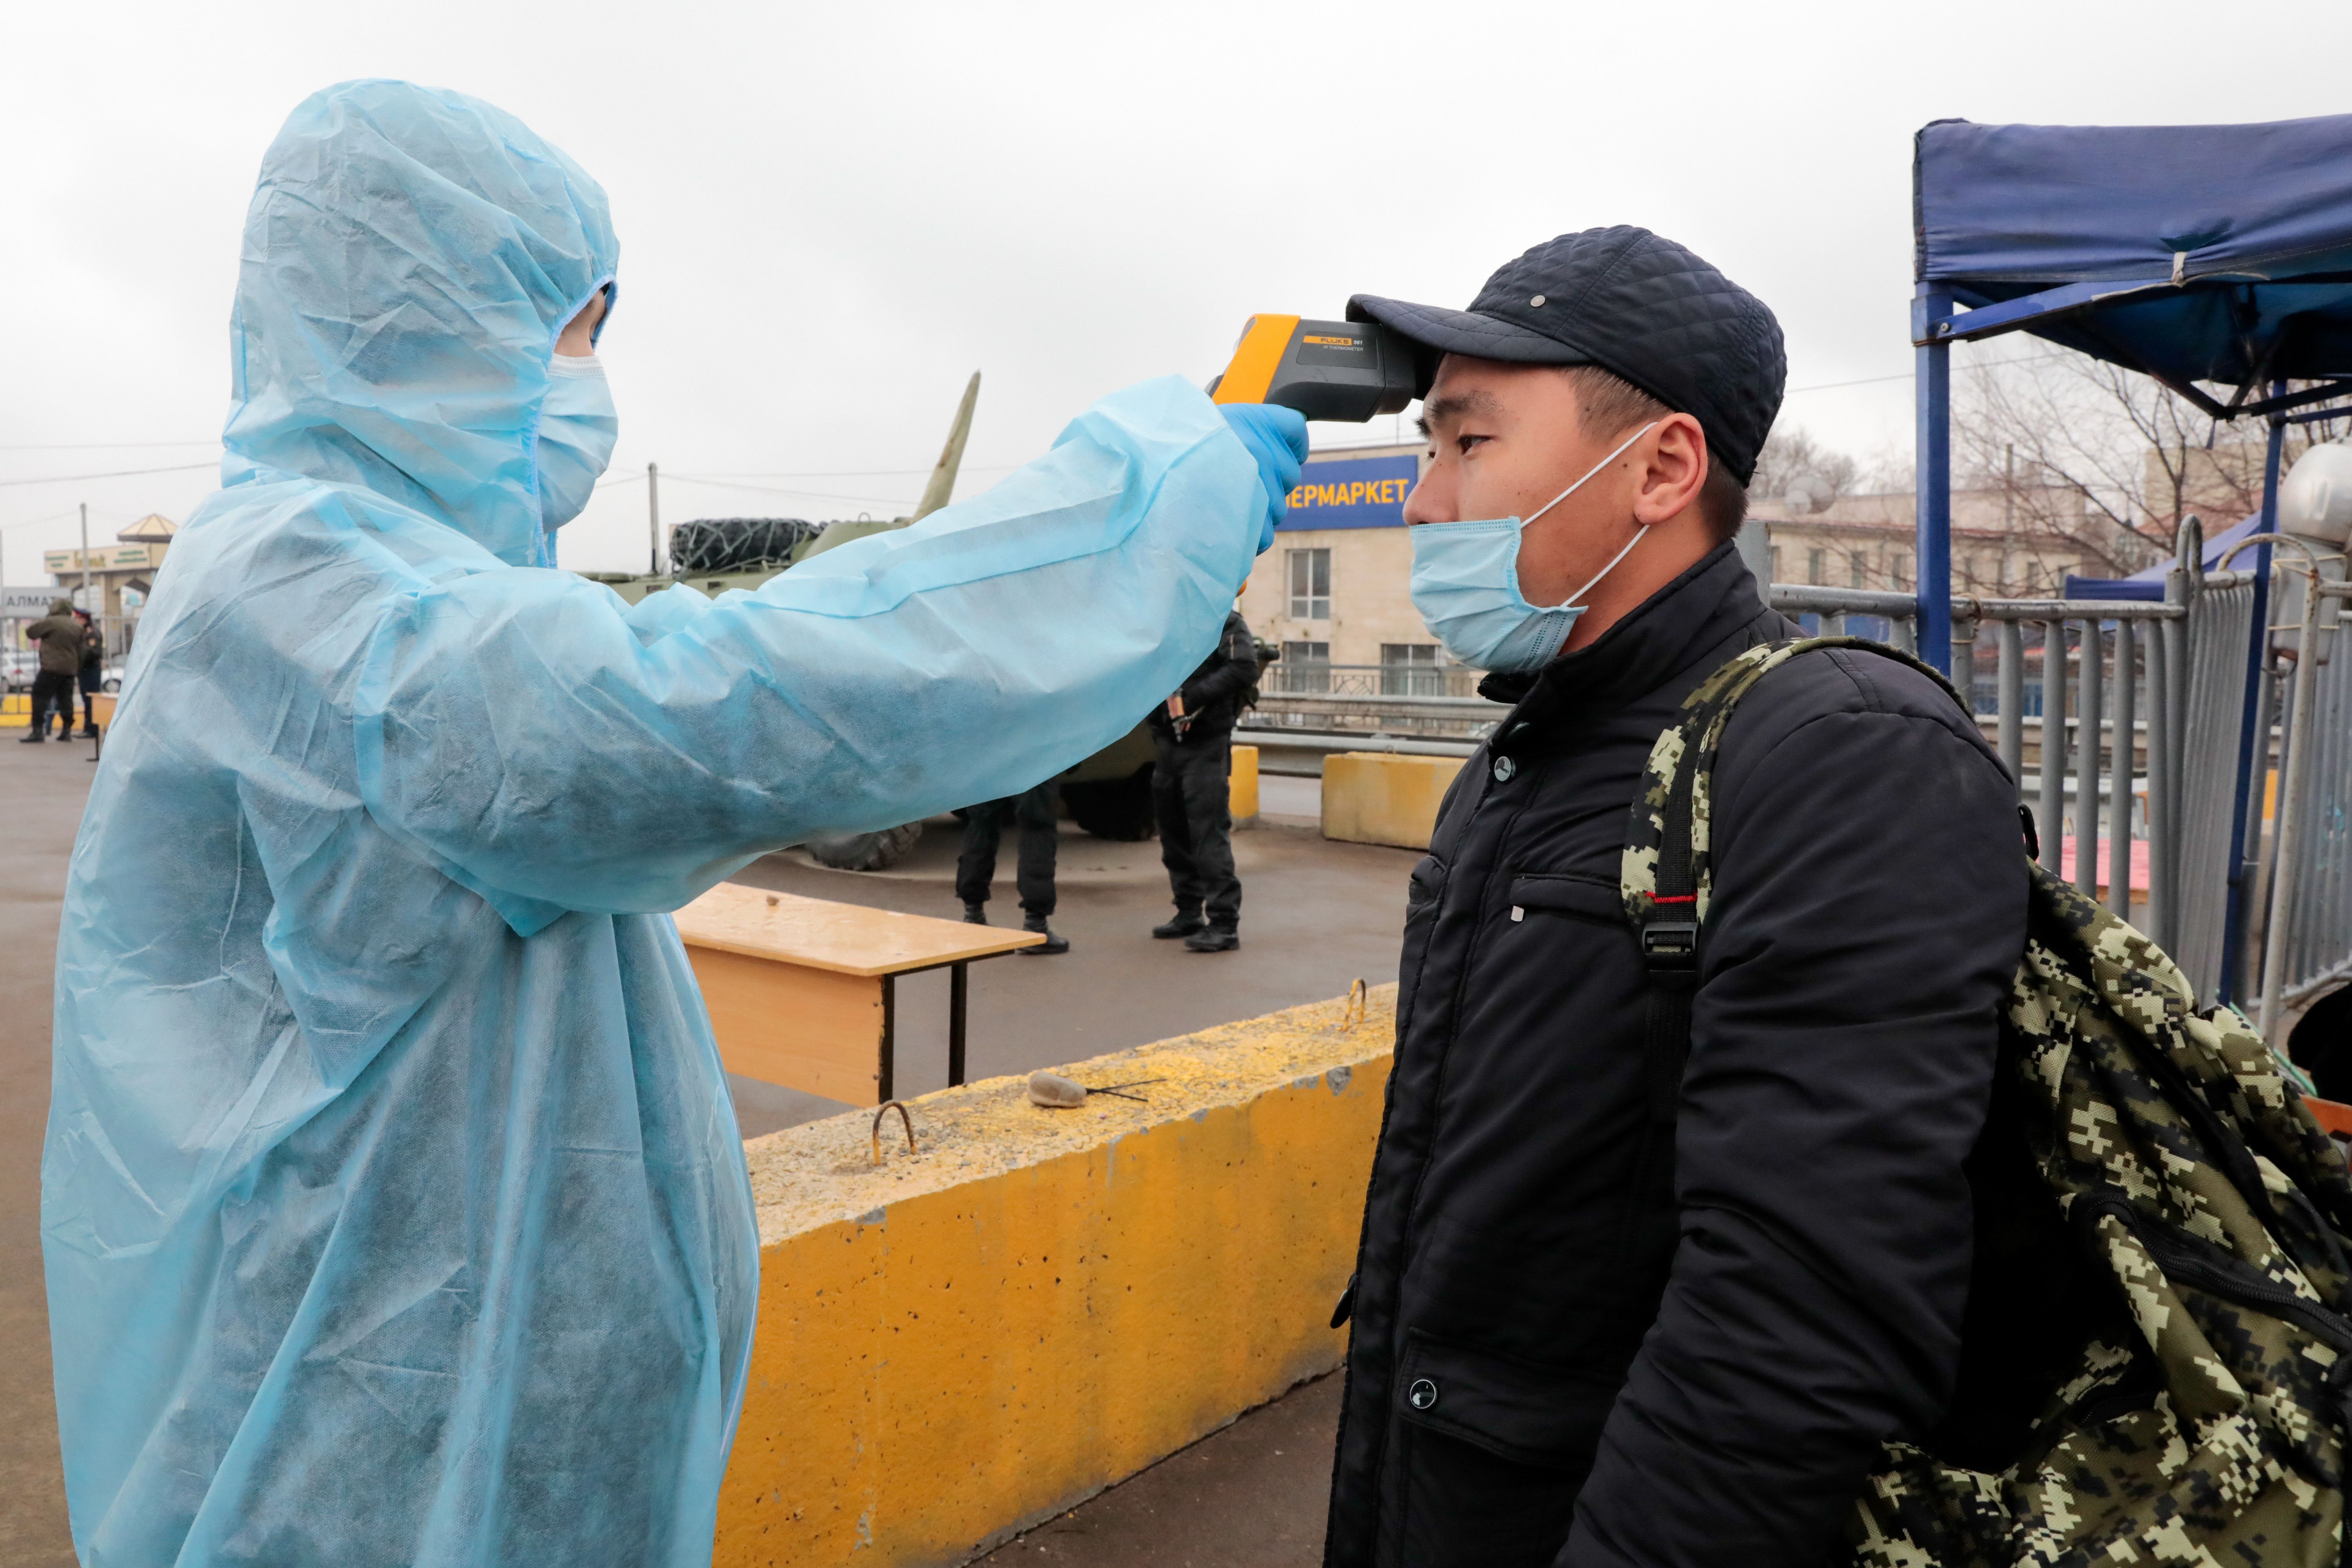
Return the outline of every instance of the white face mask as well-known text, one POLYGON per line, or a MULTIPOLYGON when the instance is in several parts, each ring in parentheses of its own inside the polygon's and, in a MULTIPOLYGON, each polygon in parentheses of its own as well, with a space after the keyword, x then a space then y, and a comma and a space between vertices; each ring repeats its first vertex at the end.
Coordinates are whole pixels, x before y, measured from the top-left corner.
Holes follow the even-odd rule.
POLYGON ((617 441, 617 415, 602 365, 594 356, 556 355, 549 362, 550 386, 541 407, 537 448, 541 528, 549 534, 579 515, 592 497, 595 482, 607 468, 617 441))
POLYGON ((1645 524, 1602 570, 1558 606, 1541 609, 1529 604, 1519 591, 1517 563, 1523 529, 1552 509, 1619 457, 1655 424, 1643 426, 1593 468, 1527 518, 1413 525, 1410 531, 1413 551, 1410 595, 1428 627, 1457 662, 1497 673, 1525 673, 1538 669, 1557 655, 1586 605, 1577 603, 1613 570, 1649 531, 1645 524))

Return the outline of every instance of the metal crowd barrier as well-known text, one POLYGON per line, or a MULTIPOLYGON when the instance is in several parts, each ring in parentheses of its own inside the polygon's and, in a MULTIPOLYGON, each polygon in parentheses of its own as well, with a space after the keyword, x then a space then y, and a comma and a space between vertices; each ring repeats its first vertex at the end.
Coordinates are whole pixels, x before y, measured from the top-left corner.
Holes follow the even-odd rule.
MULTIPOLYGON (((2221 976, 2230 885, 2230 844, 2254 574, 2200 572, 2201 533, 2191 522, 2160 601, 1954 597, 1952 667, 2036 820, 2042 865, 2063 871, 2071 847, 2073 883, 2140 926, 2178 959, 2202 997, 2214 994, 2221 976), (1994 669, 1990 683, 1978 674, 1988 655, 1994 669)), ((1819 616, 1822 633, 1836 636, 1866 616, 1893 647, 1916 653, 1916 601, 1912 595, 1774 584, 1768 598, 1786 615, 1819 616)))
MULTIPOLYGON (((2352 662, 2333 659, 2332 637, 2323 635, 2305 712, 2296 713, 2291 689, 2285 716, 2290 743, 2281 763, 2292 763, 2294 752, 2308 748, 2302 782, 2294 885, 2291 893, 2281 1000, 2290 1006, 2352 974, 2352 829, 2347 821, 2347 777, 2352 775, 2352 662)), ((2275 867, 2281 850, 2274 847, 2268 859, 2275 867)))
POLYGON ((1473 700, 1484 672, 1459 666, 1397 665, 1356 665, 1283 658, 1262 668, 1259 678, 1261 692, 1272 696, 1362 697, 1473 700))
POLYGON ((2342 600, 2352 595, 2341 555, 2322 555, 2298 541, 2282 538, 2276 542, 2291 553, 2280 563, 2283 591, 2273 601, 2294 618, 2274 618, 2261 662, 2257 708, 2265 723, 2271 711, 2278 713, 2275 826, 2258 860, 2251 855, 2245 868, 2249 904, 2269 912, 2267 921, 2249 936, 2260 940, 2263 1027, 2268 1036, 2286 1009, 2352 977, 2352 874, 2347 874, 2347 810, 2352 810, 2352 668, 2333 658, 2342 600))
POLYGON ((2162 830, 2152 845, 2151 860, 2167 892, 2167 920, 2150 931, 2179 963, 2202 1001, 2220 997, 2228 935, 2247 653, 2253 633, 2258 578, 2254 572, 2195 573, 2192 553, 2190 569, 2175 568, 2189 612, 2168 640, 2166 652, 2179 678, 2174 681, 2173 721, 2164 748, 2158 798, 2164 803, 2162 830))

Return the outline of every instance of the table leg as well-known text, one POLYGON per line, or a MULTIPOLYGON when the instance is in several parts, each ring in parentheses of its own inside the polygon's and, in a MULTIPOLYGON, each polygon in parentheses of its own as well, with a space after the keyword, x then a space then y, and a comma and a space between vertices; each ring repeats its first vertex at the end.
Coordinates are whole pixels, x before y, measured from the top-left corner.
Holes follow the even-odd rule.
POLYGON ((963 962, 950 965, 948 1079, 950 1087, 960 1087, 966 1081, 966 1032, 968 982, 968 965, 963 962))
POLYGON ((895 1098, 895 975, 881 976, 881 1025, 879 1052, 877 1104, 887 1103, 895 1098))

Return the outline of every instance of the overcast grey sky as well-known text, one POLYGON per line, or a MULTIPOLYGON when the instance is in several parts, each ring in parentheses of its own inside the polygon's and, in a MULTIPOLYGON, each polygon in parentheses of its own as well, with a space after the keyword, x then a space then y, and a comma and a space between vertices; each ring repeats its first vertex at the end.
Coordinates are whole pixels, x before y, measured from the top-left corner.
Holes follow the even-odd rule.
MULTIPOLYGON (((182 518, 215 483, 209 468, 110 479, 19 481, 210 463, 226 403, 226 332, 240 225, 261 152, 306 93, 348 77, 396 75, 488 98, 565 148, 606 186, 623 243, 621 305, 603 347, 624 420, 614 480, 664 465, 663 515, 890 515, 916 497, 967 374, 985 373, 962 494, 1034 455, 1089 400, 1124 383, 1171 371, 1205 381, 1254 310, 1336 315, 1354 290, 1463 305, 1498 262, 1558 231, 1640 222, 1691 246, 1776 308, 1790 338, 1791 419, 1860 458, 1908 445, 1909 135, 1931 118, 2116 123, 2279 119, 2351 110, 2352 10, 2306 6, 2281 25, 2222 24, 2209 5, 741 5, 311 4, 16 7, 0 71, 0 290, 14 305, 0 375, 0 532, 6 581, 37 582, 37 550, 71 544, 76 502, 90 502, 94 541, 150 510, 182 518)), ((612 483, 564 537, 567 566, 643 568, 645 486, 612 483)))

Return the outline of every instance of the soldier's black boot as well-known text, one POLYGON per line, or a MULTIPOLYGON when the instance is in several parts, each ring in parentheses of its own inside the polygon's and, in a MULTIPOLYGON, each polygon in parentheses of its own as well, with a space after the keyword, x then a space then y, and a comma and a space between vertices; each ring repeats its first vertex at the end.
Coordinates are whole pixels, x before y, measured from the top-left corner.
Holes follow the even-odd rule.
POLYGON ((1070 943, 1066 938, 1052 931, 1045 917, 1032 915, 1024 920, 1024 931, 1043 934, 1047 939, 1045 942, 1018 950, 1024 955, 1042 956, 1061 954, 1069 951, 1070 943))
POLYGON ((1205 922, 1201 914, 1196 912, 1180 912, 1171 920, 1153 928, 1151 931, 1152 938, 1167 940, 1188 937, 1205 929, 1205 922))
POLYGON ((1188 951, 1198 952, 1216 952, 1235 950, 1240 945, 1237 931, 1234 928, 1205 926, 1185 938, 1184 945, 1188 951))
POLYGON ((968 902, 964 904, 963 921, 967 923, 988 925, 984 903, 968 902))

